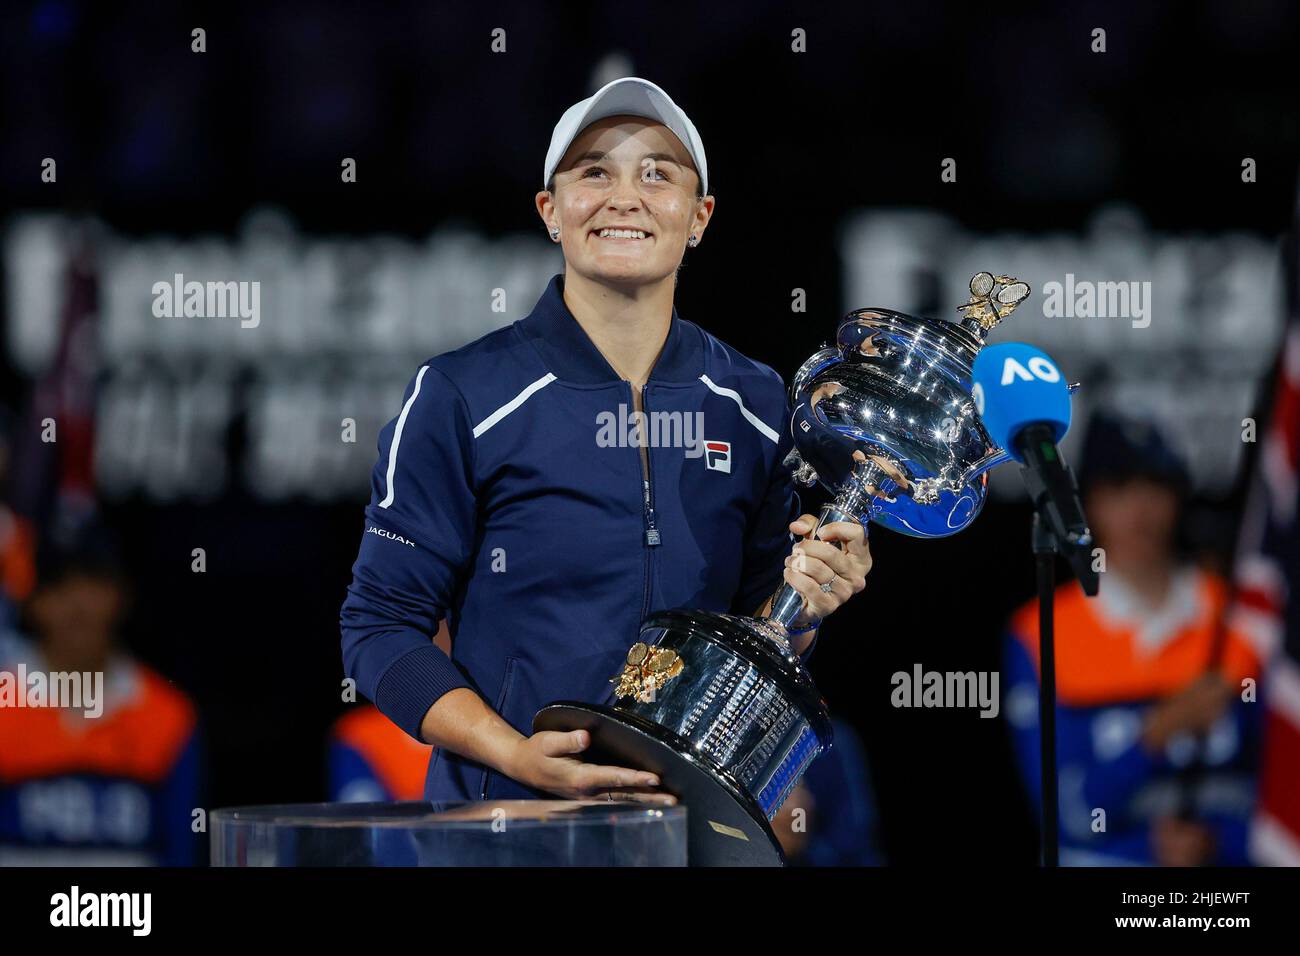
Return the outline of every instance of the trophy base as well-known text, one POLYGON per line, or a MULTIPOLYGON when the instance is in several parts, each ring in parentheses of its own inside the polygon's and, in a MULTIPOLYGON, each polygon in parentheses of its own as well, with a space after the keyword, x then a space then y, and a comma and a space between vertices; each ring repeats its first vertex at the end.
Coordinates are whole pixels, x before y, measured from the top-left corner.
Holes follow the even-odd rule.
POLYGON ((663 789, 677 797, 680 803, 688 808, 688 866, 784 866, 784 854, 770 825, 754 799, 719 774, 687 756, 690 748, 662 727, 647 720, 603 706, 574 702, 556 702, 543 707, 534 718, 533 731, 559 731, 588 730, 592 741, 582 757, 591 761, 649 771, 658 775, 663 789))

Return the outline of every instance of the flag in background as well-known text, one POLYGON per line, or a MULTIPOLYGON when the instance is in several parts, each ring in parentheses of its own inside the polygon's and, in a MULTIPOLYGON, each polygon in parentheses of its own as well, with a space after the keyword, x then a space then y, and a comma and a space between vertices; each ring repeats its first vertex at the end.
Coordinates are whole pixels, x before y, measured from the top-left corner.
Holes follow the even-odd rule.
POLYGON ((1234 624, 1257 637, 1271 654, 1265 678, 1267 688, 1262 698, 1266 709, 1258 802, 1251 834, 1251 854, 1258 864, 1300 866, 1300 601, 1290 604, 1289 595, 1300 594, 1300 541, 1295 517, 1300 500, 1300 234, 1300 196, 1293 227, 1284 244, 1287 320, 1266 431, 1263 435, 1248 500, 1236 566, 1237 600, 1233 614, 1234 624))
POLYGON ((57 349, 48 368, 33 384, 14 451, 11 481, 14 509, 32 523, 40 540, 50 537, 68 541, 96 511, 94 452, 99 353, 98 336, 99 287, 94 225, 86 220, 71 226, 65 239, 67 256, 57 349), (47 421, 53 422, 55 441, 45 440, 47 421))

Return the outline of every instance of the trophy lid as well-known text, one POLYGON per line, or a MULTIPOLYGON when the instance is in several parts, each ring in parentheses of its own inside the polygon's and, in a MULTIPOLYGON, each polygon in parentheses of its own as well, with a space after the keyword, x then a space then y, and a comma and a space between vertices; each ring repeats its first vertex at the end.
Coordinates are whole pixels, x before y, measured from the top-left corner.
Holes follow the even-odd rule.
POLYGON ((988 332, 1027 298, 1030 286, 1012 276, 982 272, 971 278, 970 299, 960 310, 966 318, 957 323, 875 307, 851 311, 838 324, 835 345, 822 348, 802 365, 791 384, 792 427, 796 451, 788 460, 795 468, 795 480, 807 485, 818 481, 835 495, 839 510, 913 536, 942 537, 964 529, 981 509, 986 493, 986 470, 1006 457, 987 434, 971 398, 973 365, 988 332))

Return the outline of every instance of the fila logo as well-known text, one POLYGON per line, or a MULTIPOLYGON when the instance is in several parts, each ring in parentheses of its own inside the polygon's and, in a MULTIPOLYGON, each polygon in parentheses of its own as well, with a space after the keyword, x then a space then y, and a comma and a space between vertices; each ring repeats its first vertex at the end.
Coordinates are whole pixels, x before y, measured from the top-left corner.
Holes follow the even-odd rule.
POLYGON ((810 430, 810 423, 806 420, 801 420, 799 424, 802 431, 807 432, 810 430))
POLYGON ((710 440, 704 440, 706 468, 719 471, 730 474, 731 470, 731 447, 729 442, 710 440))

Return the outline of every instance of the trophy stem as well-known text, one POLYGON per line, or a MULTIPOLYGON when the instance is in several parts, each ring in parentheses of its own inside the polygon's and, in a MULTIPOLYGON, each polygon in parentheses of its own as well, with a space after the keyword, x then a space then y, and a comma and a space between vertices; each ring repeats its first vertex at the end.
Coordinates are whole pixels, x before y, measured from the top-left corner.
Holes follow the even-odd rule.
MULTIPOLYGON (((813 533, 824 524, 840 521, 848 521, 859 522, 863 495, 856 488, 850 488, 822 508, 813 533)), ((804 606, 804 598, 790 585, 784 582, 773 599, 768 619, 787 628, 797 619, 804 606)))

